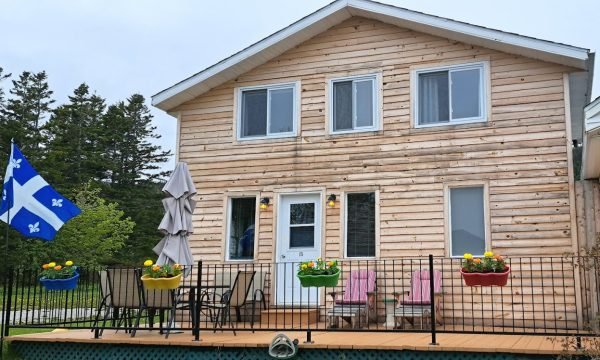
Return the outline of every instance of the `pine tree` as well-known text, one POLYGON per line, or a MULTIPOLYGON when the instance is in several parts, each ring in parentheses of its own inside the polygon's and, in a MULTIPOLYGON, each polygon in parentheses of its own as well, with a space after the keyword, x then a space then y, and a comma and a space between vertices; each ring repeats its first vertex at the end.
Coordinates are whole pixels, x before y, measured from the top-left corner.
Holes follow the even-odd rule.
POLYGON ((11 97, 7 99, 4 108, 1 109, 2 113, 0 127, 3 131, 0 134, 0 152, 6 153, 9 151, 11 138, 15 139, 34 166, 40 162, 42 149, 43 135, 40 130, 44 120, 51 110, 51 105, 55 102, 51 98, 53 93, 49 88, 45 71, 37 73, 33 73, 25 71, 20 75, 18 80, 11 81, 13 86, 10 90, 11 97))
MULTIPOLYGON (((4 95, 4 89, 0 86, 0 116, 2 116, 2 110, 4 107, 4 100, 5 102, 4 95)), ((0 68, 0 84, 1 86, 2 81, 6 79, 10 78, 11 74, 4 74, 4 70, 1 66, 0 68)))
POLYGON ((47 180, 54 184, 59 191, 63 191, 68 196, 72 193, 73 189, 89 181, 99 181, 103 174, 105 165, 102 161, 102 151, 99 145, 102 131, 112 131, 112 129, 101 130, 101 122, 106 108, 104 99, 97 95, 91 94, 88 86, 84 83, 75 89, 73 95, 69 97, 69 103, 62 105, 55 109, 44 129, 48 136, 48 140, 45 151, 46 155, 45 165, 47 180))
POLYGON ((159 182, 165 174, 158 171, 161 164, 165 162, 170 155, 170 151, 162 151, 160 146, 150 143, 154 139, 160 139, 160 135, 156 133, 156 128, 151 125, 152 116, 145 104, 145 100, 142 95, 136 94, 122 102, 109 106, 103 118, 102 125, 104 130, 101 147, 104 151, 104 161, 108 165, 103 183, 108 185, 105 189, 105 196, 118 202, 127 215, 137 224, 118 257, 121 262, 136 263, 141 259, 152 255, 151 249, 160 240, 161 236, 157 231, 157 227, 163 215, 161 200, 163 196, 161 190, 163 183, 159 182))

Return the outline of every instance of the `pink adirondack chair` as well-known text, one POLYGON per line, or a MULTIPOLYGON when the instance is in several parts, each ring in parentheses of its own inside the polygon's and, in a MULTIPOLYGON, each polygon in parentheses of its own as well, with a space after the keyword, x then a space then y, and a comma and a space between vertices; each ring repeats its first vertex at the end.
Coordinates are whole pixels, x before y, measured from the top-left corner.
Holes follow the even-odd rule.
MULTIPOLYGON (((411 276, 411 290, 403 293, 396 293, 396 299, 399 304, 395 311, 395 317, 408 318, 413 318, 418 317, 422 318, 430 314, 431 302, 431 283, 429 270, 419 270, 413 272, 411 276)), ((441 310, 442 288, 442 273, 438 270, 434 270, 433 286, 435 295, 435 301, 436 321, 441 325, 443 325, 441 310)))
POLYGON ((338 297, 338 292, 330 292, 334 302, 334 306, 327 314, 331 324, 333 327, 334 321, 339 326, 339 317, 349 322, 355 327, 362 323, 368 325, 369 319, 375 308, 376 280, 376 274, 374 270, 361 269, 351 271, 343 292, 341 298, 338 297), (364 318, 363 322, 360 321, 364 318))

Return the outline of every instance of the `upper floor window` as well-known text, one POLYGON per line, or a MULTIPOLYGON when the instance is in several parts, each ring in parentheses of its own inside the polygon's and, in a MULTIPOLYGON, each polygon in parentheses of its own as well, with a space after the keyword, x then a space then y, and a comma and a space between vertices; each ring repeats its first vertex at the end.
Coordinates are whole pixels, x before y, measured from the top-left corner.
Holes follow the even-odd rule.
POLYGON ((415 127, 425 127, 475 122, 486 122, 486 103, 485 78, 484 63, 442 67, 416 71, 416 104, 415 108, 416 116, 415 127))
POLYGON ((296 134, 298 117, 297 112, 297 105, 298 99, 297 92, 299 85, 295 83, 290 84, 283 84, 255 87, 240 88, 238 92, 238 114, 237 118, 238 128, 238 139, 251 139, 277 137, 295 136, 296 134))
POLYGON ((330 91, 329 98, 331 99, 330 114, 331 121, 330 128, 330 133, 344 133, 364 131, 373 131, 379 129, 379 121, 377 81, 377 75, 369 75, 365 76, 361 76, 342 78, 330 80, 330 91))

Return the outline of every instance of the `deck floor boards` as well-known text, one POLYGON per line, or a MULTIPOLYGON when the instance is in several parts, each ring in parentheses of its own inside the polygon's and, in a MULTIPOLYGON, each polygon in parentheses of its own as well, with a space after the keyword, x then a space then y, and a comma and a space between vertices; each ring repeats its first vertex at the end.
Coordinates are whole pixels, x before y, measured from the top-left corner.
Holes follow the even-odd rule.
MULTIPOLYGON (((429 333, 394 333, 313 331, 312 336, 314 343, 305 345, 306 333, 298 331, 285 331, 286 335, 293 339, 298 339, 301 348, 397 350, 470 352, 493 352, 527 354, 559 354, 562 350, 559 342, 553 343, 549 337, 537 335, 510 335, 441 333, 437 335, 438 345, 430 345, 431 338, 429 333)), ((186 346, 219 347, 267 347, 277 332, 263 331, 254 332, 238 331, 236 337, 230 332, 201 331, 201 341, 195 342, 190 332, 171 334, 167 340, 156 330, 152 331, 144 330, 138 331, 134 338, 121 331, 117 333, 107 329, 101 339, 93 339, 93 333, 88 330, 56 330, 48 333, 21 335, 8 337, 7 341, 42 342, 66 342, 153 345, 186 346)))

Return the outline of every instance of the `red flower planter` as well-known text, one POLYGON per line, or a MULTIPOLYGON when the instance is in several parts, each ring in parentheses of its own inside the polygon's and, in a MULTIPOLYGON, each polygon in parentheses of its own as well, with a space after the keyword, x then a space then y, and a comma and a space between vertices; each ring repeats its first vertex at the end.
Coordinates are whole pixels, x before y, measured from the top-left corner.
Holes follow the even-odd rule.
POLYGON ((500 273, 496 273, 492 272, 488 273, 470 273, 464 272, 462 267, 460 271, 466 286, 506 286, 510 272, 510 267, 506 265, 505 271, 500 273))

